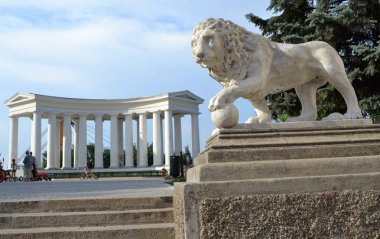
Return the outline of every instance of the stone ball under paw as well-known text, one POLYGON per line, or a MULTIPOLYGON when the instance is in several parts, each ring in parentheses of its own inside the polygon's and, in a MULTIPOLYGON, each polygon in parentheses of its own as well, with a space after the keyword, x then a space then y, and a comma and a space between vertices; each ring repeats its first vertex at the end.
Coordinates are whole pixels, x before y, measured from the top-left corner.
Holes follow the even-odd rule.
POLYGON ((211 119, 214 124, 217 128, 230 128, 236 126, 238 123, 239 118, 239 114, 238 110, 233 104, 229 104, 223 109, 219 109, 215 111, 211 112, 211 119))

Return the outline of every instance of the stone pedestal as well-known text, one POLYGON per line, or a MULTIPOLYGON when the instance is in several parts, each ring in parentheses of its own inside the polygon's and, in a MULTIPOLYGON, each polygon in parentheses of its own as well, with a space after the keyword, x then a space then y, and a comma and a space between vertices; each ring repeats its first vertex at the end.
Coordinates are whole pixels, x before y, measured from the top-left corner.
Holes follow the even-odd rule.
POLYGON ((352 238, 371 238, 379 236, 380 204, 380 125, 374 124, 369 120, 337 121, 265 124, 261 125, 240 125, 232 129, 222 129, 209 139, 205 149, 196 160, 196 166, 187 172, 187 183, 175 183, 174 201, 176 228, 176 238, 277 238, 281 237, 288 238, 302 237, 327 238, 341 237, 352 238))

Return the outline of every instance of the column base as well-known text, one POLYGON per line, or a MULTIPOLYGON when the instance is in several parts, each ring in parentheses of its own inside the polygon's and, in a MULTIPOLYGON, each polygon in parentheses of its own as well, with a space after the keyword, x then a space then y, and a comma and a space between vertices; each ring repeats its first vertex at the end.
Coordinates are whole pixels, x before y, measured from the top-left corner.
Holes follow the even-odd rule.
POLYGON ((64 167, 60 169, 64 170, 72 170, 74 168, 70 167, 64 167))
POLYGON ((58 170, 61 168, 54 167, 50 167, 52 168, 47 168, 41 170, 58 170))
POLYGON ((109 169, 118 169, 123 167, 115 166, 110 166, 109 169))
POLYGON ((136 166, 132 165, 127 165, 129 166, 125 166, 122 168, 136 168, 136 166))

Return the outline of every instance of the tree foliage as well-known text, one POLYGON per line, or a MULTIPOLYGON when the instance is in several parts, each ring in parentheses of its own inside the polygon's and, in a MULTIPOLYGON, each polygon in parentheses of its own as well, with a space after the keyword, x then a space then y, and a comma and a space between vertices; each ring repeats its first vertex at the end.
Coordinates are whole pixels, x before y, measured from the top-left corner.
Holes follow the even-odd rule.
MULTIPOLYGON (((364 113, 373 116, 380 115, 380 1, 376 0, 272 0, 268 8, 275 15, 268 19, 263 19, 251 13, 246 15, 248 19, 262 30, 263 35, 276 42, 293 43, 301 43, 313 40, 326 41, 335 48, 343 59, 348 77, 355 89, 358 97, 360 106, 364 113)), ((346 107, 340 94, 329 85, 327 85, 317 91, 318 115, 319 119, 333 112, 345 113, 346 107)), ((268 103, 276 119, 284 114, 294 116, 299 114, 301 107, 293 89, 276 95, 267 96, 268 103)))

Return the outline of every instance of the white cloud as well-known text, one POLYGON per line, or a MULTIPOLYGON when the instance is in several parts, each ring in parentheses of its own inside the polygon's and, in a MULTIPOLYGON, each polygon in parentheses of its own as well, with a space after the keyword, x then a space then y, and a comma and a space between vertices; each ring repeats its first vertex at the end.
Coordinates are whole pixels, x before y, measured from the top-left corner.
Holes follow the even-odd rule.
MULTIPOLYGON (((61 86, 69 85, 84 86, 88 83, 88 80, 84 74, 79 71, 74 70, 63 66, 57 66, 35 63, 30 62, 14 61, 5 60, 0 57, 0 70, 2 74, 8 77, 2 79, 3 82, 6 83, 7 79, 12 79, 12 81, 16 78, 20 83, 25 84, 37 84, 61 86)), ((22 87, 21 85, 18 87, 22 87)))
POLYGON ((145 68, 140 62, 161 64, 176 59, 180 62, 180 53, 190 52, 189 46, 190 32, 177 32, 170 29, 165 31, 161 25, 158 30, 150 27, 141 22, 131 19, 123 19, 105 18, 90 24, 85 24, 63 29, 44 29, 38 28, 22 29, 6 33, 0 33, 0 52, 2 52, 1 67, 8 75, 14 75, 10 78, 19 78, 33 82, 41 82, 41 71, 45 76, 50 73, 54 80, 48 83, 62 84, 64 76, 72 80, 90 78, 92 72, 84 70, 94 68, 97 72, 101 66, 106 70, 108 66, 124 65, 126 67, 132 66, 140 68, 145 68), (40 76, 33 74, 34 69, 39 69, 40 76), (82 74, 80 68, 84 68, 82 74), (18 69, 24 69, 21 73, 18 69), (138 61, 140 66, 136 65, 138 61))

